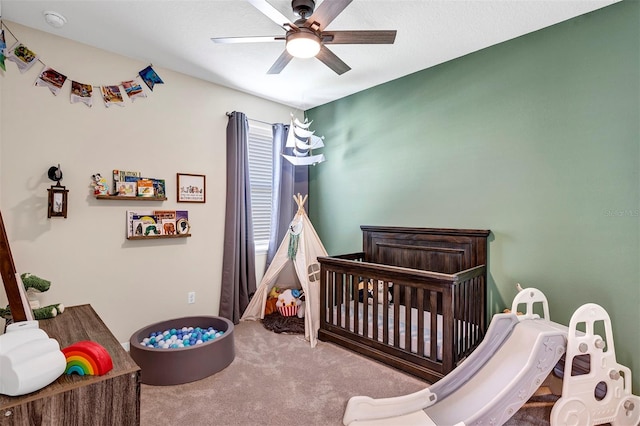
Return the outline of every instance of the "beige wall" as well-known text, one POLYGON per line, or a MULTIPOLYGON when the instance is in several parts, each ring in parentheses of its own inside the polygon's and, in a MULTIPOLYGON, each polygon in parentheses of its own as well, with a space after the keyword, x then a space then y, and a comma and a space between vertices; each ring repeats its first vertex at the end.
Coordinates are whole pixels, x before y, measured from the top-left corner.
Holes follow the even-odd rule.
MULTIPOLYGON (((144 99, 106 108, 95 94, 93 108, 69 102, 69 81, 57 98, 46 88, 33 86, 42 66, 37 66, 21 75, 14 63, 7 62, 7 72, 0 79, 0 204, 17 271, 30 272, 52 281, 52 289, 40 297, 43 303, 91 304, 119 340, 125 343, 134 331, 151 323, 180 316, 217 314, 219 302, 225 201, 225 141, 227 118, 224 112, 238 110, 253 118, 270 122, 287 122, 291 108, 154 66, 164 82, 144 99), (147 176, 166 179, 168 200, 162 203, 148 202, 98 201, 92 195, 91 174, 98 173, 108 176, 114 168, 140 171, 147 176), (125 211, 129 209, 187 209, 189 213, 193 237, 184 239, 129 241, 125 238, 125 211), (49 167, 59 163, 64 173, 62 184, 69 189, 68 219, 47 219, 47 189, 52 183, 45 174, 49 167), (176 203, 176 172, 203 174, 207 177, 207 204, 176 203), (188 291, 196 291, 196 304, 187 304, 188 291)), ((9 27, 18 39, 41 56, 43 62, 72 79, 96 85, 116 84, 135 77, 148 63, 93 48, 9 22, 9 27)), ((0 290, 0 304, 6 304, 6 295, 0 290)), ((7 45, 15 41, 8 35, 7 45)))

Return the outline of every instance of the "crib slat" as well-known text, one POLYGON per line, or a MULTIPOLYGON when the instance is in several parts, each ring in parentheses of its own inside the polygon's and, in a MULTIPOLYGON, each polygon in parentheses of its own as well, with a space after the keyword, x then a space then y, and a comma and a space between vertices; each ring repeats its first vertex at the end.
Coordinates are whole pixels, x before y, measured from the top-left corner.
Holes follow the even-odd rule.
POLYGON ((425 353, 424 348, 425 333, 424 326, 424 291, 422 288, 418 288, 416 297, 417 305, 417 317, 418 321, 417 328, 417 354, 422 357, 425 353))
MULTIPOLYGON (((383 311, 383 341, 385 344, 389 344, 389 313, 390 309, 388 308, 383 311)), ((393 297, 393 307, 394 311, 398 308, 395 302, 399 297, 399 286, 394 284, 393 289, 394 294, 393 297)), ((390 302, 387 306, 391 306, 390 302)))
MULTIPOLYGON (((335 281, 335 273, 333 272, 326 271, 327 287, 328 296, 327 305, 331 307, 336 306, 338 301, 335 298, 335 294, 334 292, 336 284, 335 281)), ((330 324, 334 324, 334 309, 328 309, 327 312, 328 317, 328 321, 330 324)), ((338 304, 338 316, 340 310, 338 304)))
MULTIPOLYGON (((467 320, 467 332, 468 336, 467 343, 467 348, 471 347, 472 344, 475 339, 475 332, 473 324, 475 324, 475 313, 474 304, 468 301, 468 312, 466 322, 467 320)), ((475 297, 475 283, 473 279, 468 281, 467 285, 468 287, 468 297, 472 298, 475 297)))
POLYGON ((437 320, 438 304, 438 293, 430 290, 430 300, 429 304, 430 318, 430 353, 429 358, 436 362, 438 353, 437 347, 438 335, 438 324, 437 320))
MULTIPOLYGON (((382 300, 379 300, 377 287, 379 283, 374 285, 374 293, 372 311, 372 326, 371 324, 372 332, 372 339, 376 342, 378 339, 378 332, 380 324, 379 323, 379 310, 381 307, 382 300)), ((372 278, 368 278, 369 281, 372 278)))
POLYGON ((459 283, 458 286, 460 290, 460 304, 461 308, 459 324, 460 324, 460 335, 461 347, 458 353, 465 351, 469 346, 469 337, 467 323, 466 319, 468 315, 468 303, 467 299, 469 292, 468 280, 467 282, 459 283))
POLYGON ((345 274, 341 272, 338 286, 340 294, 341 311, 343 311, 342 316, 338 325, 342 326, 343 322, 346 328, 350 328, 349 322, 351 317, 351 306, 350 301, 353 296, 353 292, 352 288, 348 285, 345 274))
POLYGON ((409 352, 411 352, 411 344, 412 316, 411 318, 412 306, 411 302, 412 296, 412 287, 407 286, 405 289, 405 312, 404 325, 405 323, 404 332, 404 349, 409 352))
POLYGON ((360 304, 356 302, 358 302, 358 291, 357 286, 352 286, 352 300, 354 300, 353 307, 353 316, 348 318, 353 318, 353 326, 351 330, 356 334, 361 334, 359 330, 360 329, 359 324, 360 312, 359 314, 360 308, 360 304))
MULTIPOLYGON (((344 284, 344 275, 335 273, 333 277, 333 289, 332 289, 335 293, 335 299, 334 306, 336 306, 336 321, 331 324, 342 324, 342 305, 344 302, 343 294, 344 284)), ((348 312, 344 315, 348 315, 348 312)), ((345 318, 349 318, 348 316, 345 318)))
MULTIPOLYGON (((362 323, 362 333, 358 333, 364 336, 368 336, 368 332, 369 320, 368 322, 370 306, 368 302, 367 281, 366 277, 363 282, 363 286, 362 301, 361 305, 363 310, 362 317, 363 318, 362 323)), ((355 317, 358 318, 360 317, 355 317)))
POLYGON ((396 296, 394 296, 394 307, 393 312, 395 313, 393 317, 393 346, 397 348, 399 347, 400 336, 399 329, 399 317, 398 313, 400 312, 399 310, 400 302, 399 304, 400 294, 400 287, 401 286, 397 285, 395 291, 396 296))
POLYGON ((462 336, 464 337, 462 317, 464 309, 463 306, 463 293, 462 295, 463 286, 454 284, 452 293, 452 297, 454 298, 453 332, 452 349, 452 356, 455 363, 460 353, 464 351, 465 345, 462 336))

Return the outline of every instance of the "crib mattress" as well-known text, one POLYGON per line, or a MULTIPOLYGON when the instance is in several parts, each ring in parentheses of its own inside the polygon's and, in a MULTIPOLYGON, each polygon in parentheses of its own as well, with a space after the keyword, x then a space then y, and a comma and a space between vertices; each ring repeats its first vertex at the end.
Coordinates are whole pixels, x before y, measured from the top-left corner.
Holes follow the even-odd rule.
MULTIPOLYGON (((383 327, 384 323, 384 307, 379 303, 377 313, 377 341, 393 346, 394 338, 394 312, 393 305, 388 305, 388 340, 384 341, 383 327)), ((410 335, 411 335, 409 351, 418 355, 418 310, 411 307, 410 335)), ((431 346, 431 312, 423 312, 424 323, 423 336, 421 336, 424 342, 424 353, 419 355, 429 357, 431 346)), ((354 301, 351 301, 349 308, 349 319, 345 315, 346 308, 345 304, 340 305, 341 313, 341 323, 339 326, 355 333, 354 324, 354 301), (347 320, 349 323, 347 327, 347 320)), ((399 325, 398 329, 399 337, 399 347, 406 350, 406 344, 405 305, 399 305, 399 325)), ((437 314, 437 331, 436 335, 437 341, 437 359, 442 361, 442 315, 437 314)), ((363 326, 364 308, 362 302, 358 302, 358 334, 363 336, 363 326)), ((368 311, 368 321, 367 334, 369 339, 373 339, 373 306, 369 304, 368 311)), ((338 307, 334 305, 333 310, 334 325, 337 321, 337 315, 338 307)))

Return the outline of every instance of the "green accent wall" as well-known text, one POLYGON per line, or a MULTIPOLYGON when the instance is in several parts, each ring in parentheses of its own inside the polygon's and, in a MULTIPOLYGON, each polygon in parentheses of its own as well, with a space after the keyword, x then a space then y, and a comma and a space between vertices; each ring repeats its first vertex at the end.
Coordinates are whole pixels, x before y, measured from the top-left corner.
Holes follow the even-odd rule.
POLYGON ((635 394, 640 392, 640 6, 637 1, 625 1, 307 111, 317 134, 326 136, 326 162, 311 169, 309 215, 328 252, 333 255, 362 249, 360 224, 490 229, 488 301, 491 314, 510 306, 517 284, 542 289, 550 303, 551 320, 567 325, 575 308, 590 302, 603 306, 611 315, 617 360, 632 369, 635 394))

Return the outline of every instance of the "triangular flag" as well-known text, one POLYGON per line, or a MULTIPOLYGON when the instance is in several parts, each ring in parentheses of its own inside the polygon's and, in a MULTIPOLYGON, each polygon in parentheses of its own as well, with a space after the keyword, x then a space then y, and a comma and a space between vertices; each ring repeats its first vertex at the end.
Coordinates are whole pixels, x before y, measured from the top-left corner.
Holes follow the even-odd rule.
POLYGON ((40 74, 35 83, 36 86, 41 86, 48 87, 53 94, 57 95, 60 91, 67 78, 67 77, 49 67, 45 67, 45 68, 40 74))
POLYGON ((38 60, 38 55, 36 54, 21 43, 16 43, 7 53, 6 58, 16 63, 21 73, 28 71, 38 60))
POLYGON ((122 85, 125 91, 129 98, 133 101, 137 98, 146 98, 146 94, 144 93, 141 85, 135 80, 129 80, 131 81, 122 82, 122 85))
POLYGON ((70 98, 70 102, 73 103, 81 102, 88 106, 88 107, 92 107, 92 92, 93 86, 89 84, 85 84, 74 81, 72 81, 71 91, 70 98))
POLYGON ((4 34, 4 30, 0 30, 0 68, 4 71, 6 71, 5 58, 6 43, 4 34))
POLYGON ((119 86, 101 86, 101 90, 103 99, 107 108, 113 104, 121 106, 124 106, 123 99, 119 86))
POLYGON ((145 83, 149 88, 152 92, 155 84, 162 84, 164 83, 153 69, 151 65, 150 65, 139 72, 140 77, 142 78, 145 83))

